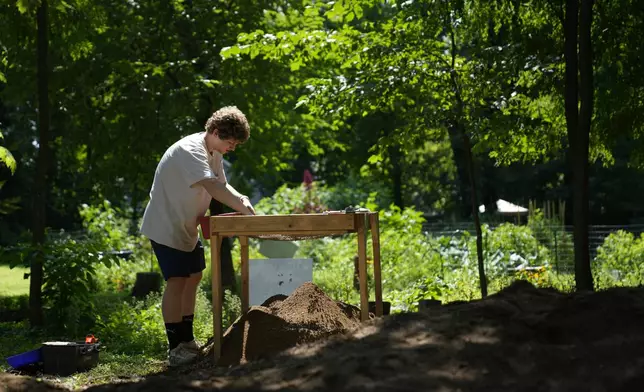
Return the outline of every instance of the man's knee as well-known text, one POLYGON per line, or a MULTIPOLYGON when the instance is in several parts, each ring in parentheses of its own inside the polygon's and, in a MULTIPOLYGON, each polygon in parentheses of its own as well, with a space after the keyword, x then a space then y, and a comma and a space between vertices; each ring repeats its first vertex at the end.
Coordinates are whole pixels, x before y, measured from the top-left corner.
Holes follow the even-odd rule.
POLYGON ((184 277, 172 277, 167 280, 166 285, 166 291, 177 291, 179 292, 183 290, 186 285, 188 281, 188 278, 184 277))
POLYGON ((197 285, 201 281, 203 273, 200 271, 201 272, 194 273, 190 275, 187 279, 188 279, 188 284, 193 285, 197 285))

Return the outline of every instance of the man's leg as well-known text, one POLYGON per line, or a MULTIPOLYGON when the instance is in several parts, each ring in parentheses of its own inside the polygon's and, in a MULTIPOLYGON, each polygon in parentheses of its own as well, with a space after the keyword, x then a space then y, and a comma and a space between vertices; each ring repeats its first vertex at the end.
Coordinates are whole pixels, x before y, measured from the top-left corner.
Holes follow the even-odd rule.
POLYGON ((183 331, 181 339, 182 342, 190 342, 194 340, 193 327, 193 323, 197 290, 202 276, 202 271, 191 274, 186 280, 182 295, 181 312, 181 317, 183 324, 183 331))
POLYGON ((169 349, 171 350, 178 346, 181 341, 182 319, 182 305, 183 293, 187 285, 189 278, 177 277, 172 277, 167 280, 166 287, 163 295, 162 306, 162 313, 168 338, 169 349))

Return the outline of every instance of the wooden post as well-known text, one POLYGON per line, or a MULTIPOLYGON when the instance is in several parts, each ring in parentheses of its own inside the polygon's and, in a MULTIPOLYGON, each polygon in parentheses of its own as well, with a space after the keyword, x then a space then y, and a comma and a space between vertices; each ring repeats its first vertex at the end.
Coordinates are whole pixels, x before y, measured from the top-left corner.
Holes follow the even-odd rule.
POLYGON ((371 235, 372 237, 373 257, 374 273, 375 299, 376 303, 376 317, 381 317, 383 314, 382 291, 381 270, 380 250, 379 231, 379 216, 377 212, 369 214, 371 235))
POLYGON ((211 265, 213 316, 214 358, 215 364, 221 356, 221 350, 223 334, 222 329, 222 318, 223 290, 221 276, 221 262, 220 257, 221 237, 211 231, 211 265))
POLYGON ((242 315, 248 311, 249 307, 249 254, 248 237, 244 236, 240 236, 239 239, 241 247, 241 307, 242 315))
POLYGON ((356 225, 358 241, 359 272, 361 309, 361 320, 365 321, 369 319, 368 289, 367 282, 366 255, 366 241, 365 224, 366 214, 356 214, 356 225))

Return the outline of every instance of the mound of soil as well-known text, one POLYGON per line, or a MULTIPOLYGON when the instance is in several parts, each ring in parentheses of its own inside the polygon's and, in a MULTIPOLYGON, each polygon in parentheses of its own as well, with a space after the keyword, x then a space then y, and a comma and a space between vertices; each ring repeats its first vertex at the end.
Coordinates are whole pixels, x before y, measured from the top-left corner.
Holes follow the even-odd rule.
MULTIPOLYGON (((268 299, 260 306, 253 306, 226 331, 222 343, 222 356, 216 365, 225 366, 241 364, 266 357, 302 343, 310 342, 333 335, 346 332, 359 326, 360 322, 359 309, 347 304, 339 303, 331 299, 313 283, 307 282, 299 287, 289 296, 277 295, 268 299)), ((208 361, 212 347, 206 349, 208 361)))
MULTIPOLYGON (((565 294, 536 288, 525 282, 518 282, 504 290, 483 300, 433 307, 425 312, 400 314, 371 320, 343 334, 298 345, 275 355, 228 368, 208 366, 200 369, 185 369, 147 377, 144 381, 91 387, 88 391, 191 391, 216 389, 230 391, 284 390, 297 391, 419 391, 585 391, 602 392, 639 391, 644 389, 644 288, 617 288, 601 292, 565 294)), ((287 304, 288 298, 273 298, 264 312, 285 322, 277 309, 289 305, 298 315, 292 318, 307 326, 306 307, 300 303, 296 306, 287 304)), ((244 326, 246 339, 245 356, 249 361, 249 348, 258 337, 249 337, 244 326)), ((327 327, 344 325, 333 319, 316 316, 327 327)), ((13 391, 22 382, 32 382, 22 377, 19 382, 12 379, 13 391)), ((232 342, 233 326, 226 336, 232 342)))

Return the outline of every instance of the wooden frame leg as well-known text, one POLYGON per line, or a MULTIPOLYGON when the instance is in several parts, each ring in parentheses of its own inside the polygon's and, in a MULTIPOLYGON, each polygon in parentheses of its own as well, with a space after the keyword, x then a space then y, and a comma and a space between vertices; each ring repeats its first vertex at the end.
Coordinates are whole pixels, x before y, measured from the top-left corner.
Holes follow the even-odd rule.
POLYGON ((221 275, 221 246, 222 238, 216 234, 211 234, 211 268, 212 290, 213 318, 214 348, 213 350, 215 364, 221 356, 221 350, 223 334, 222 327, 222 317, 223 291, 221 275))
POLYGON ((379 229, 379 217, 378 213, 372 213, 369 215, 370 223, 370 229, 372 238, 373 254, 374 278, 376 309, 376 317, 381 317, 383 314, 382 289, 381 270, 380 250, 379 229))
POLYGON ((361 314, 361 320, 365 321, 369 319, 368 287, 367 283, 366 252, 365 215, 357 215, 356 219, 358 243, 358 263, 360 292, 361 314))
POLYGON ((248 311, 249 307, 249 252, 248 237, 244 236, 239 237, 240 242, 241 254, 241 307, 242 315, 248 311))

